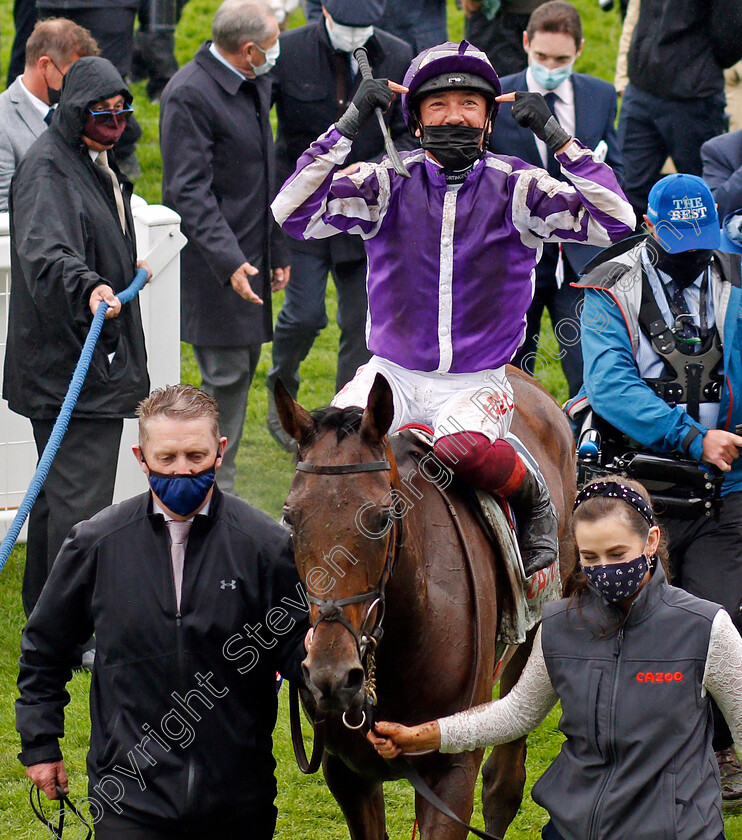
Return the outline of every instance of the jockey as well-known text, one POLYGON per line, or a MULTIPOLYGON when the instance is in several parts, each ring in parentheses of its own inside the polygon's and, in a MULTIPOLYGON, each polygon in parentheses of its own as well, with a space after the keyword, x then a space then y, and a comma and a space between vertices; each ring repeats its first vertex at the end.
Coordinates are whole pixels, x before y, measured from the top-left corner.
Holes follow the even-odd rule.
POLYGON ((333 406, 364 405, 376 374, 383 373, 393 391, 395 411, 392 431, 407 423, 421 420, 434 428, 434 454, 464 480, 510 501, 520 527, 521 550, 527 574, 553 563, 557 552, 557 518, 547 489, 506 438, 514 407, 505 368, 525 336, 526 312, 532 299, 535 267, 545 242, 571 241, 606 246, 630 234, 636 219, 611 170, 563 130, 539 93, 501 95, 500 81, 484 52, 466 42, 443 44, 424 51, 413 60, 402 86, 383 80, 364 80, 344 115, 305 152, 272 205, 275 217, 289 235, 298 239, 320 239, 342 232, 360 235, 365 241, 368 260, 368 297, 367 344, 374 356, 333 400, 333 406), (396 91, 400 93, 408 126, 423 148, 402 155, 410 177, 398 175, 388 159, 341 169, 360 125, 378 107, 387 108, 396 91), (488 138, 500 101, 514 101, 513 116, 550 146, 571 186, 518 159, 486 152, 488 138))

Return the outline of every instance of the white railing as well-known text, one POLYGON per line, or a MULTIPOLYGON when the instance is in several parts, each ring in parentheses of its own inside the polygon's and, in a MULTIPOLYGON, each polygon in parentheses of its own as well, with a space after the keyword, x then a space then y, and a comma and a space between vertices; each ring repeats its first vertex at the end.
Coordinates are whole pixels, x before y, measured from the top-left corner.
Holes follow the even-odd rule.
MULTIPOLYGON (((139 257, 147 260, 153 271, 153 278, 139 296, 147 348, 149 373, 152 388, 180 382, 180 251, 187 240, 180 231, 180 217, 172 210, 161 205, 148 205, 136 196, 132 202, 139 257)), ((30 422, 9 410, 6 402, 0 399, 0 538, 6 532, 33 476, 37 458, 30 422)), ((146 489, 145 479, 131 452, 131 447, 137 436, 136 420, 125 420, 120 450, 114 500, 119 501, 146 489)), ((9 217, 7 213, 0 213, 0 388, 7 331, 7 316, 10 287, 10 252, 9 217)), ((25 540, 25 527, 20 540, 25 540)))

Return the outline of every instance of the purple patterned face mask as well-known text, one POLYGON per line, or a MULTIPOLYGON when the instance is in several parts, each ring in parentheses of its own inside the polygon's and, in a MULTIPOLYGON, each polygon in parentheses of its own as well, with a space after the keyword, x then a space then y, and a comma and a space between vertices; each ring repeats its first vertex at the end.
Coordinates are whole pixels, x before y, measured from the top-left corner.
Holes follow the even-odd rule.
POLYGON ((637 593, 649 569, 649 560, 644 553, 632 560, 619 563, 596 565, 580 565, 591 586, 609 603, 616 604, 637 593))

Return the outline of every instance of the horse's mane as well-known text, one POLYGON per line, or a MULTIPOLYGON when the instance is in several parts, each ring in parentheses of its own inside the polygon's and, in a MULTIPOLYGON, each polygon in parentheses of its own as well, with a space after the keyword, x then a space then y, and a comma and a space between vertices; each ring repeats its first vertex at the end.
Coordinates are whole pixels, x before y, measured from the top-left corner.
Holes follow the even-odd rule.
POLYGON ((311 414, 315 424, 313 434, 314 438, 318 437, 322 432, 335 430, 338 444, 347 436, 359 432, 364 409, 356 406, 351 406, 344 408, 329 406, 314 410, 311 414))

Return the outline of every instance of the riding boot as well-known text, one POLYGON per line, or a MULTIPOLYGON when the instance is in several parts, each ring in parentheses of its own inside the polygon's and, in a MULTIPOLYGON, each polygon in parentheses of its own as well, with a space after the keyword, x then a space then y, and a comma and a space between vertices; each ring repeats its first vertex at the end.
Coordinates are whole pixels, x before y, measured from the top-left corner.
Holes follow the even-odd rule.
POLYGON ((436 441, 434 448, 435 455, 457 475, 470 484, 507 500, 511 505, 518 524, 519 541, 525 574, 529 577, 536 571, 552 564, 558 555, 558 517, 547 488, 525 465, 520 456, 508 441, 500 439, 492 443, 484 434, 466 431, 445 436, 436 441))
POLYGON ((535 572, 551 565, 558 556, 558 516, 546 487, 530 470, 526 470, 524 478, 518 488, 506 498, 511 505, 519 526, 519 541, 525 573, 528 578, 535 572))

